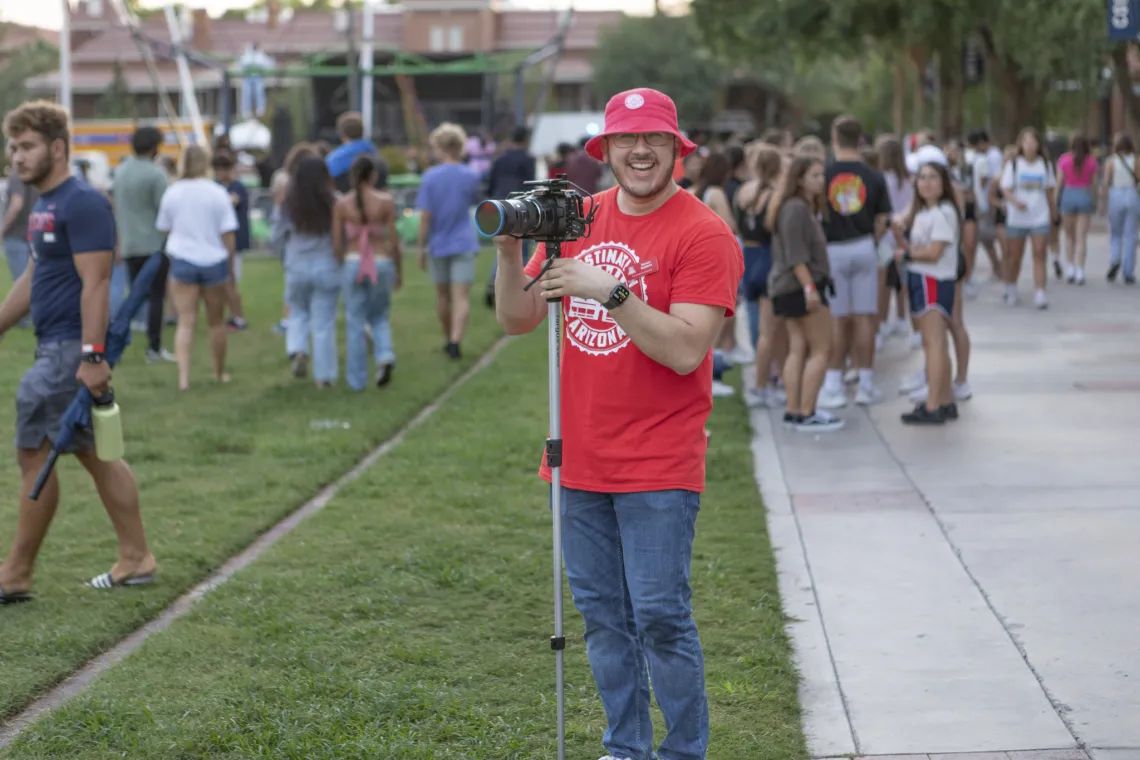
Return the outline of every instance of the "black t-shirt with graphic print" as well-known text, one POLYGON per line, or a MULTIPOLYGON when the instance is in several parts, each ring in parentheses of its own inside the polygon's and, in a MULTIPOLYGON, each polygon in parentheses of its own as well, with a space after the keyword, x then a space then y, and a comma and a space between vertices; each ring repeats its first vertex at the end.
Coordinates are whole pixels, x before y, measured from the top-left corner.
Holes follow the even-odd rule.
POLYGON ((822 224, 828 243, 840 243, 873 235, 875 230, 874 223, 876 216, 892 214, 892 208, 886 184, 881 172, 860 161, 834 161, 825 168, 825 192, 827 204, 826 213, 822 224))

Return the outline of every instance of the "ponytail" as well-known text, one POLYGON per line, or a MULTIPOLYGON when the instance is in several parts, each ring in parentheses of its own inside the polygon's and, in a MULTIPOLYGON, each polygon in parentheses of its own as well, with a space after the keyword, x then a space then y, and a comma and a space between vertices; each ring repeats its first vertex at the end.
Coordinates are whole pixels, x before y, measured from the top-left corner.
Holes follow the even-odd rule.
POLYGON ((350 179, 356 203, 361 219, 361 224, 367 224, 364 201, 363 186, 370 183, 376 172, 376 162, 370 154, 361 154, 353 161, 350 171, 350 179))

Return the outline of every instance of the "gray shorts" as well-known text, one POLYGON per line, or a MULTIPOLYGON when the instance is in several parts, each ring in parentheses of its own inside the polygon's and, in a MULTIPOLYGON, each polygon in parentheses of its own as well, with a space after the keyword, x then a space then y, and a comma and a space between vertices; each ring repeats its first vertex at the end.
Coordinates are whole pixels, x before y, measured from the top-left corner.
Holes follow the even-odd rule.
POLYGON ((873 315, 878 313, 878 282, 879 272, 878 257, 874 237, 868 237, 837 243, 828 243, 827 248, 832 280, 834 284, 834 296, 829 300, 832 316, 841 317, 857 315, 873 315))
POLYGON ((446 256, 434 257, 430 258, 431 279, 435 285, 444 285, 453 283, 472 284, 475 278, 475 265, 477 253, 465 253, 446 256))
MULTIPOLYGON (((81 340, 43 343, 37 348, 35 361, 18 386, 16 397, 16 445, 20 450, 39 450, 46 439, 54 442, 62 417, 79 390, 81 383, 74 377, 79 367, 82 350, 81 340)), ((94 445, 93 433, 89 427, 76 431, 72 444, 62 453, 73 453, 92 449, 94 445)))

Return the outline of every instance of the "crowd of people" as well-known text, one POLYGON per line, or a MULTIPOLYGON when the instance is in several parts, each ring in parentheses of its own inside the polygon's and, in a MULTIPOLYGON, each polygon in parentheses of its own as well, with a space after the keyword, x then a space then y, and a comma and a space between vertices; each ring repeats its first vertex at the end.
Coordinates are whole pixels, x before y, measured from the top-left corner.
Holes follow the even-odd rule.
POLYGON ((957 404, 973 396, 968 379, 970 348, 964 305, 983 292, 984 283, 975 266, 979 247, 988 258, 991 279, 1000 285, 1002 301, 1013 308, 1022 302, 1018 287, 1027 243, 1032 261, 1033 305, 1041 311, 1049 307, 1049 276, 1075 287, 1086 283, 1087 236, 1094 213, 1107 213, 1111 245, 1107 281, 1134 285, 1140 176, 1131 137, 1118 133, 1108 156, 1098 162, 1087 137, 1076 133, 1063 154, 1054 159, 1036 129, 1026 128, 1003 150, 982 130, 941 144, 929 129, 907 138, 887 134, 869 137, 855 118, 843 117, 833 122, 830 145, 811 135, 796 140, 787 130, 770 130, 757 140, 702 148, 684 161, 681 183, 695 193, 738 234, 747 267, 740 291, 751 343, 737 346, 734 326, 727 326, 717 353, 715 395, 731 395, 734 391, 721 377, 735 365, 755 365, 756 383, 746 391, 749 406, 784 407, 786 424, 805 431, 839 430, 845 423, 834 412, 852 401, 858 405, 878 404, 887 396, 875 381, 874 358, 891 337, 901 337, 925 353, 924 369, 904 379, 899 388, 916 406, 901 416, 905 423, 939 425, 958 418, 957 404))

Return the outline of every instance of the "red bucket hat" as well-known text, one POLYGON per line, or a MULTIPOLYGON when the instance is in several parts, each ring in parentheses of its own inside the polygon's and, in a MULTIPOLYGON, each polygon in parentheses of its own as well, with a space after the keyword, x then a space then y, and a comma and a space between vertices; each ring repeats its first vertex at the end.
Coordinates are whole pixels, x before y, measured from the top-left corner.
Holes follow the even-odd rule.
POLYGON ((605 111, 603 132, 588 141, 585 147, 587 154, 598 160, 603 160, 602 142, 606 136, 615 134, 661 132, 671 133, 681 140, 681 156, 686 157, 698 147, 680 133, 676 108, 673 100, 663 93, 649 88, 639 88, 615 94, 609 101, 605 111))

